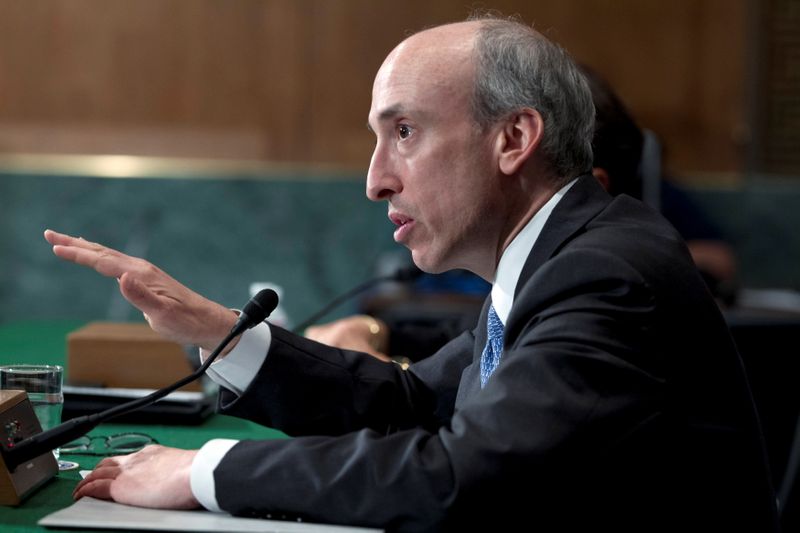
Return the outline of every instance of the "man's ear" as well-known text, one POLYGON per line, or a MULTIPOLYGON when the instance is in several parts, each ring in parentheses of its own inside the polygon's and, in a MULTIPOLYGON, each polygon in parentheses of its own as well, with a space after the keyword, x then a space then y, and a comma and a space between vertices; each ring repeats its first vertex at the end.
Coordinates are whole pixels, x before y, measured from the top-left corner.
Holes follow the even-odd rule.
POLYGON ((531 108, 523 108, 512 115, 506 120, 497 138, 497 145, 499 152, 499 163, 500 169, 504 174, 509 175, 516 173, 530 159, 542 140, 544 132, 544 123, 539 112, 531 108))
POLYGON ((600 167, 592 167, 592 174, 606 191, 610 192, 611 181, 609 176, 606 170, 600 167))

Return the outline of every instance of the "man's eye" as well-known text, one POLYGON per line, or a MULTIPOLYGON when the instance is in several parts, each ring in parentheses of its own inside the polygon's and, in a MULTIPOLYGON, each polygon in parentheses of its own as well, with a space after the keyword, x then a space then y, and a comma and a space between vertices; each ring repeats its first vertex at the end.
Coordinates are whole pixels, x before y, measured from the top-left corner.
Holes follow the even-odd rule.
POLYGON ((397 127, 398 135, 401 139, 405 139, 409 137, 412 132, 412 130, 408 125, 402 124, 397 127))

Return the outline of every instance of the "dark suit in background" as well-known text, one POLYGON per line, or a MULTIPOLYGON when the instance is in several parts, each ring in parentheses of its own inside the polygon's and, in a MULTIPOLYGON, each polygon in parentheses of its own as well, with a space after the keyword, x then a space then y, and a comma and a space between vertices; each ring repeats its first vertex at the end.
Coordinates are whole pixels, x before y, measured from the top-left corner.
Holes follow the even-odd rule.
POLYGON ((486 308, 475 330, 458 337, 433 356, 404 370, 354 352, 327 347, 273 327, 273 340, 266 362, 247 391, 239 398, 223 390, 221 410, 306 437, 280 441, 241 442, 228 452, 215 472, 217 500, 223 509, 242 516, 284 512, 311 520, 389 527, 413 532, 436 528, 490 527, 497 530, 566 531, 777 531, 774 501, 758 421, 741 364, 722 317, 697 272, 679 235, 659 216, 628 197, 610 198, 590 176, 582 176, 555 208, 524 265, 505 330, 503 359, 483 390, 479 384, 480 353, 485 343, 486 308))

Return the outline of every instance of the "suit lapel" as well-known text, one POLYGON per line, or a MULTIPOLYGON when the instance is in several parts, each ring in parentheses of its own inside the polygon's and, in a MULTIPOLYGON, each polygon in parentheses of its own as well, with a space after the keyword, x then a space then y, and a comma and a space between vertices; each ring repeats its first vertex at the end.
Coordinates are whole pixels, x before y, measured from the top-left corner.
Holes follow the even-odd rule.
MULTIPOLYGON (((515 290, 515 299, 526 282, 540 266, 552 256, 568 239, 582 228, 610 202, 610 197, 602 188, 593 176, 588 174, 578 178, 578 181, 559 202, 551 214, 529 255, 525 263, 515 290)), ((480 358, 487 339, 486 323, 491 296, 486 299, 478 321, 478 325, 474 331, 475 339, 472 364, 466 367, 462 375, 456 399, 456 408, 480 391, 480 358)), ((512 306, 512 316, 514 311, 512 306)))
POLYGON ((526 282, 540 266, 552 256, 572 236, 583 228, 592 218, 609 204, 611 198, 590 173, 577 178, 579 179, 569 190, 556 206, 545 224, 526 261, 515 289, 515 299, 526 282))

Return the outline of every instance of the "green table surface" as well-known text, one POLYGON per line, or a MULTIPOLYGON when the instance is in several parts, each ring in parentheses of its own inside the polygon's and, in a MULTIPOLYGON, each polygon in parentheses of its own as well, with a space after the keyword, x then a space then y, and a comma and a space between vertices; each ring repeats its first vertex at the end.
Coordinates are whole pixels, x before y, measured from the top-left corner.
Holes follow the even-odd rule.
MULTIPOLYGON (((111 435, 132 431, 146 433, 163 445, 186 449, 196 449, 212 438, 254 439, 287 438, 282 432, 243 420, 222 415, 213 415, 199 425, 143 425, 106 423, 95 428, 89 435, 111 435)), ((64 364, 66 347, 66 335, 81 326, 83 322, 67 321, 53 322, 19 322, 0 324, 0 364, 31 363, 64 364)), ((0 531, 4 533, 39 531, 59 531, 36 526, 39 519, 72 503, 71 492, 80 478, 79 469, 61 473, 27 498, 17 507, 0 506, 0 531)), ((61 454, 63 459, 79 462, 81 469, 91 469, 101 458, 97 457, 61 454)))

